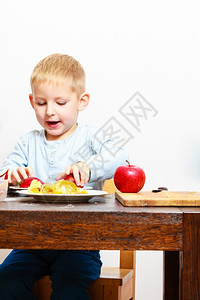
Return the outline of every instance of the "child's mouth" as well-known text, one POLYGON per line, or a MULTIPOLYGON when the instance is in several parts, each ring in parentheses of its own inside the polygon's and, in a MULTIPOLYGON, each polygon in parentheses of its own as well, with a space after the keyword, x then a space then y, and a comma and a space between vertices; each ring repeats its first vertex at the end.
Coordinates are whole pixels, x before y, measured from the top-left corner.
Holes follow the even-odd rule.
POLYGON ((48 126, 52 128, 55 128, 59 125, 60 121, 47 121, 48 126))

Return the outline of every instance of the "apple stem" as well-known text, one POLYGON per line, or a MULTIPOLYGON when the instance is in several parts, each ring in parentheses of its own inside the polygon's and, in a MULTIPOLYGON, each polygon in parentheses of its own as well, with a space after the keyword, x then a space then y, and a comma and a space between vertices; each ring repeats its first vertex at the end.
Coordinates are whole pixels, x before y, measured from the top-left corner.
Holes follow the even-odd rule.
POLYGON ((128 164, 130 168, 130 164, 128 160, 125 161, 128 163, 128 164))

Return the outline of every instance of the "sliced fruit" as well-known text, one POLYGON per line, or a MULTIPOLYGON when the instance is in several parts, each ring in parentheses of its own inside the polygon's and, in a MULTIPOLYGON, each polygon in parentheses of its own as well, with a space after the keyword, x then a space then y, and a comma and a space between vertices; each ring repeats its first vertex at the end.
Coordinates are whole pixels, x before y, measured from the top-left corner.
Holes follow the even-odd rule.
POLYGON ((42 185, 44 183, 39 179, 35 177, 29 177, 25 179, 19 184, 19 187, 23 188, 27 188, 32 184, 30 183, 34 180, 38 180, 37 181, 41 182, 42 185))
POLYGON ((28 191, 34 193, 40 193, 42 188, 42 184, 41 181, 36 180, 38 179, 33 179, 31 182, 30 187, 29 185, 28 191))

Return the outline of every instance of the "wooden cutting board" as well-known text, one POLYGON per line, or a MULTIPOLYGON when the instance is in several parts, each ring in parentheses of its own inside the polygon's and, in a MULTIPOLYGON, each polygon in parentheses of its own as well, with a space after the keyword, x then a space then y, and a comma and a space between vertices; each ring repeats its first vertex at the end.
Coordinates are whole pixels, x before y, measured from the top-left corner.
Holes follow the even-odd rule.
POLYGON ((200 193, 198 192, 191 192, 167 191, 163 191, 155 193, 150 191, 144 191, 136 193, 124 193, 117 191, 115 193, 115 198, 121 202, 124 206, 200 206, 200 193))

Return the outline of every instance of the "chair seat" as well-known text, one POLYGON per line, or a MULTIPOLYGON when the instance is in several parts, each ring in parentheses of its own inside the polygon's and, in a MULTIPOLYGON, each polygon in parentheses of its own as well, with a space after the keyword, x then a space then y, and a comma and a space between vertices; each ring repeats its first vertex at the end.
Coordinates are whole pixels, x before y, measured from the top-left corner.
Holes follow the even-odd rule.
POLYGON ((126 300, 133 299, 134 290, 133 283, 133 278, 134 274, 133 269, 121 269, 117 267, 103 267, 102 270, 100 277, 95 281, 91 283, 89 288, 89 292, 91 299, 92 300, 126 300))
MULTIPOLYGON (((117 267, 102 267, 100 277, 96 281, 92 282, 89 289, 89 293, 92 299, 98 300, 99 299, 117 299, 111 297, 115 290, 114 287, 117 289, 117 293, 119 293, 118 287, 127 286, 128 294, 132 294, 133 270, 131 269, 120 269, 117 267), (109 297, 105 298, 105 293, 109 294, 109 297), (98 299, 97 297, 98 294, 98 299)), ((49 276, 45 276, 37 282, 36 281, 34 289, 34 293, 37 297, 37 300, 49 300, 51 292, 51 281, 49 276)), ((127 300, 131 298, 127 297, 127 300)))
POLYGON ((127 281, 133 277, 133 270, 131 269, 121 269, 117 267, 102 267, 100 278, 96 280, 99 281, 99 284, 106 285, 115 285, 120 286, 124 285, 127 281))

